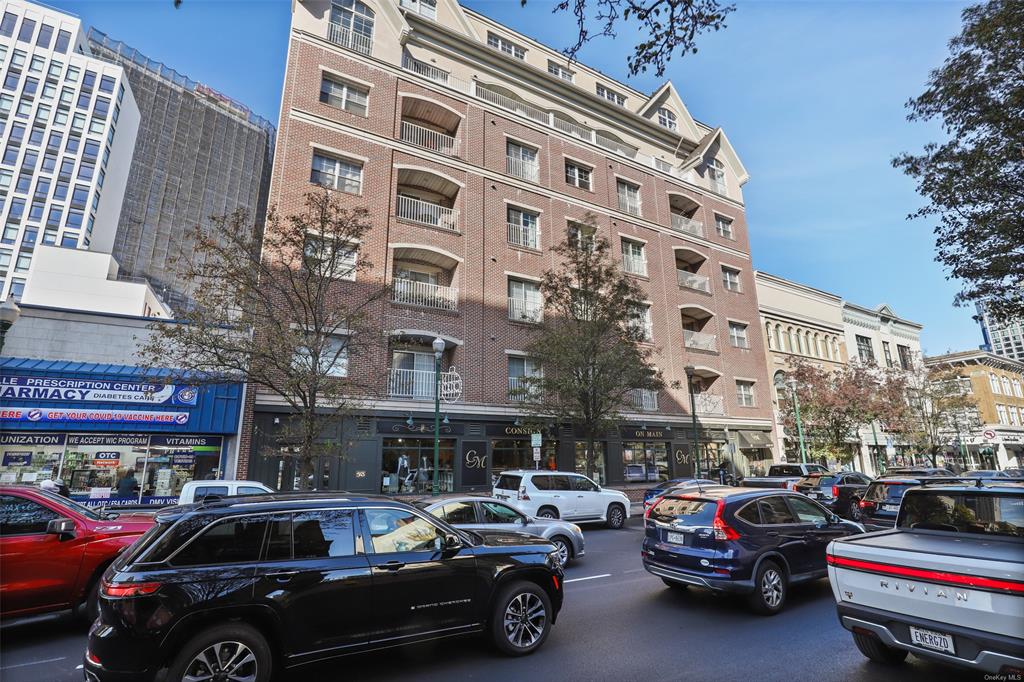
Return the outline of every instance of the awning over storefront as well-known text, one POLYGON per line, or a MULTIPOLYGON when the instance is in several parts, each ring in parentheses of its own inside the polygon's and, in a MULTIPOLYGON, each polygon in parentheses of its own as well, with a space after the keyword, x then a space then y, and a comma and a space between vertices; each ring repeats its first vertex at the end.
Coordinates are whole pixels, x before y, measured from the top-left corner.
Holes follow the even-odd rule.
POLYGON ((747 449, 768 448, 772 447, 771 434, 765 431, 755 431, 739 430, 738 435, 739 445, 741 449, 747 449))

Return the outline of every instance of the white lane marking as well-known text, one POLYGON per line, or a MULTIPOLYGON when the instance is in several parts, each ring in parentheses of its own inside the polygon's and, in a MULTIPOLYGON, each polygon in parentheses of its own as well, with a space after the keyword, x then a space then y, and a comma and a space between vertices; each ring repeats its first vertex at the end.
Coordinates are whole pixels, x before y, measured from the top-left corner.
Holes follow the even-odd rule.
POLYGON ((609 574, 601 574, 599 575, 591 576, 571 579, 562 581, 566 584, 574 582, 591 580, 596 579, 603 578, 612 576, 609 574))
POLYGON ((0 670, 5 670, 49 663, 65 660, 68 657, 58 657, 56 658, 46 659, 11 665, 1 666, 0 670))
POLYGON ((647 570, 643 568, 639 568, 637 569, 632 569, 624 571, 623 572, 624 574, 628 574, 646 571, 647 570))
POLYGON ((80 665, 76 666, 75 670, 80 670, 84 668, 84 664, 78 664, 80 665))

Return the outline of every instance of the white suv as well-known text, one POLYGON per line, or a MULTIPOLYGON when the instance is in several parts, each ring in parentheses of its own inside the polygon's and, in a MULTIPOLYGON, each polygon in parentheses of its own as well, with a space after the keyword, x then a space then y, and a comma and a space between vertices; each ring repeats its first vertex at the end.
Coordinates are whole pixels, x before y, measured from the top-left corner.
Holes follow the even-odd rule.
POLYGON ((510 470, 501 473, 493 489, 494 497, 512 502, 528 515, 537 517, 581 521, 603 521, 610 528, 617 529, 622 527, 629 516, 630 503, 626 495, 619 491, 603 489, 585 476, 575 473, 534 470, 510 470))

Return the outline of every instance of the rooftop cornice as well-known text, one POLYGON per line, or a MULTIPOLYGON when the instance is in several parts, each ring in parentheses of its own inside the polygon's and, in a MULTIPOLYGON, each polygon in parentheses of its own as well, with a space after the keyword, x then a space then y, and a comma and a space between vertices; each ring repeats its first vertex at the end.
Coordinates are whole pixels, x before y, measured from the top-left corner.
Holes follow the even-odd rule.
POLYGON ((781 288, 793 290, 805 294, 811 295, 831 304, 841 307, 843 302, 842 297, 816 288, 759 270, 755 270, 755 283, 762 281, 767 284, 771 284, 781 288))
POLYGON ((958 366, 977 365, 991 367, 1024 375, 1024 362, 982 350, 969 350, 928 357, 924 358, 925 366, 932 366, 943 365, 958 366))

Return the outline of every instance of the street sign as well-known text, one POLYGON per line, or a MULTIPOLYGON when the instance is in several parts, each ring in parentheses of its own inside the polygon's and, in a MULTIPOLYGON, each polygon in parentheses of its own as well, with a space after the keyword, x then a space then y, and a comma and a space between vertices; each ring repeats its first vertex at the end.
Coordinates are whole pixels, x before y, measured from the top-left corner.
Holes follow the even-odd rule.
POLYGON ((996 437, 996 431, 989 429, 982 432, 985 439, 990 440, 994 440, 996 437))
POLYGON ((533 447, 533 460, 538 463, 541 459, 541 448, 539 447, 533 447))
POLYGON ((536 449, 542 446, 542 433, 536 432, 531 434, 531 446, 536 449))

